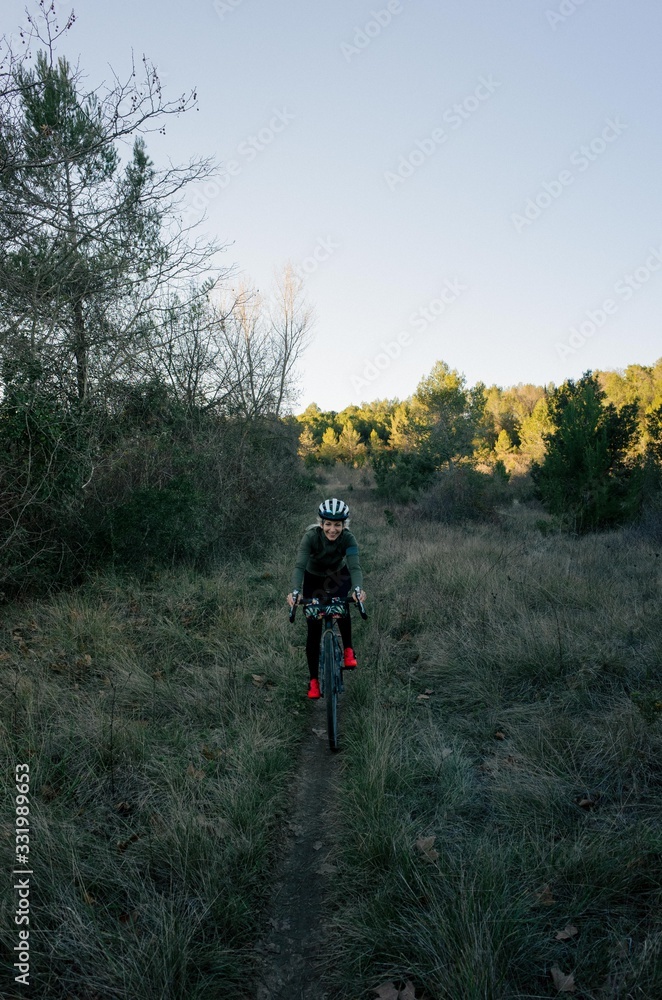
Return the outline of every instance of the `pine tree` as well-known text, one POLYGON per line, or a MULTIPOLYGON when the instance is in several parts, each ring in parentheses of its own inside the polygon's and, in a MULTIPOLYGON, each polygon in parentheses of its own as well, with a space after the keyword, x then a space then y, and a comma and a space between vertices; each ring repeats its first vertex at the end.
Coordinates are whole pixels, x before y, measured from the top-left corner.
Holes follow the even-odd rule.
POLYGON ((338 440, 338 456, 340 460, 355 467, 364 464, 366 457, 366 446, 361 440, 360 435, 350 422, 344 425, 338 440))
POLYGON ((0 259, 0 319, 6 334, 5 353, 30 352, 51 372, 59 374, 64 395, 86 401, 93 385, 129 370, 142 349, 157 293, 168 284, 189 279, 207 268, 215 246, 190 244, 188 232, 177 224, 176 200, 186 183, 206 175, 210 167, 203 163, 157 171, 148 156, 141 128, 175 109, 162 103, 158 77, 146 66, 150 80, 142 91, 135 82, 104 93, 84 92, 81 77, 64 58, 55 59, 52 51, 39 51, 33 64, 24 60, 13 67, 12 90, 0 94, 0 116, 3 126, 0 172, 0 237, 5 251, 0 259), (116 143, 118 136, 134 139, 128 162, 122 164, 116 143))
POLYGON ((626 456, 637 433, 637 402, 627 404, 618 410, 611 404, 604 404, 605 395, 595 375, 588 371, 577 383, 570 379, 551 393, 548 402, 553 431, 545 436, 547 450, 543 463, 534 465, 532 474, 541 498, 550 512, 559 516, 566 525, 580 533, 622 522, 637 509, 639 483, 637 466, 627 461, 626 456))
POLYGON ((298 455, 302 458, 306 465, 313 464, 317 456, 317 446, 310 428, 305 424, 299 436, 298 455))
POLYGON ((328 427, 323 434, 322 442, 319 449, 320 460, 328 464, 332 464, 337 460, 339 455, 338 438, 336 433, 333 427, 328 427))

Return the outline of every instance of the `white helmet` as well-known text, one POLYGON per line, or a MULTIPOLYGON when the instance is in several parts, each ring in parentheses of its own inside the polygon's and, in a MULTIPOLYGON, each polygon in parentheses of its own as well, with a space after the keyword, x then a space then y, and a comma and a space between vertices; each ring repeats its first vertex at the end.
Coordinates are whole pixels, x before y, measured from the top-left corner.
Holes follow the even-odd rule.
POLYGON ((334 498, 323 500, 318 509, 319 517, 323 520, 336 520, 343 521, 349 518, 349 506, 341 500, 334 498))

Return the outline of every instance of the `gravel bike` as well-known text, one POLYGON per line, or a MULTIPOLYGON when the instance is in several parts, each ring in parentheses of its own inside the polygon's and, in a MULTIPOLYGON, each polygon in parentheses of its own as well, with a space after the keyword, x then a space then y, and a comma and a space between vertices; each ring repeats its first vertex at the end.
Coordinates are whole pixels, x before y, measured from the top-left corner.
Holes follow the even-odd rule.
POLYGON ((336 752, 339 748, 337 706, 338 695, 344 690, 343 681, 343 670, 344 658, 342 642, 336 621, 350 614, 350 604, 355 602, 363 619, 367 618, 364 604, 359 600, 360 587, 355 587, 353 600, 331 597, 327 603, 323 603, 317 598, 300 598, 298 591, 293 591, 294 604, 289 613, 290 622, 294 621, 297 604, 302 604, 306 618, 322 620, 324 624, 320 644, 319 674, 320 692, 326 703, 327 731, 330 749, 336 752))

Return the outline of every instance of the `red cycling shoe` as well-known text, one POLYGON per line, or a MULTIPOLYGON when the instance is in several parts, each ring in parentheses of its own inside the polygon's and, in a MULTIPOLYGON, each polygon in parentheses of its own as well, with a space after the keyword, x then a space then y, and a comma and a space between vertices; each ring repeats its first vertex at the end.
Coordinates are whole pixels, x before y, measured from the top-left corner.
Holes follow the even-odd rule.
POLYGON ((320 692, 319 683, 317 679, 311 679, 309 685, 307 696, 310 699, 319 699, 321 695, 320 696, 320 692))
POLYGON ((353 650, 350 646, 344 649, 344 669, 348 669, 351 670, 357 668, 357 661, 353 650))

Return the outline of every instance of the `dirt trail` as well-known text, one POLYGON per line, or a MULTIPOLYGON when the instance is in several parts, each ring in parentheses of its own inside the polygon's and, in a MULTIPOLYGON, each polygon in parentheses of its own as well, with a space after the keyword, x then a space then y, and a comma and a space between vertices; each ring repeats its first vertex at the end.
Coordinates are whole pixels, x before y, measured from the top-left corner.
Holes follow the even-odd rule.
POLYGON ((335 792, 339 773, 339 754, 331 753, 328 746, 323 700, 306 705, 309 715, 309 734, 302 747, 300 764, 292 795, 292 809, 286 829, 286 838, 281 865, 275 876, 275 885, 264 937, 256 945, 258 960, 256 1000, 325 1000, 323 977, 326 958, 322 946, 330 934, 325 925, 329 918, 325 903, 328 881, 334 870, 330 853, 333 844, 335 792))

